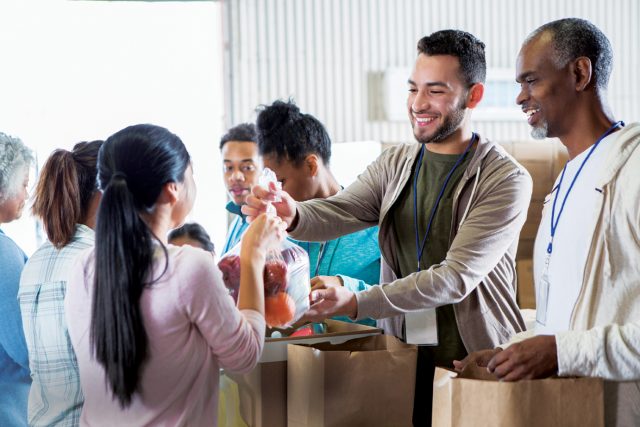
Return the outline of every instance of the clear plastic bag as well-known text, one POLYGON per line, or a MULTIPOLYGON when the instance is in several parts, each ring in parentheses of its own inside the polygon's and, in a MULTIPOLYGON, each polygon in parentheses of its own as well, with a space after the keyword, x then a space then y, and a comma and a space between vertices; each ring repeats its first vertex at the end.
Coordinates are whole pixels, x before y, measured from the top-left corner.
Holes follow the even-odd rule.
MULTIPOLYGON (((299 319, 309 308, 310 279, 309 272, 309 259, 307 253, 300 247, 288 240, 284 240, 280 245, 279 250, 268 251, 263 274, 265 299, 265 317, 267 326, 281 328, 288 327, 299 319)), ((226 253, 217 264, 222 273, 224 282, 231 295, 237 303, 240 281, 240 252, 242 241, 226 253)), ((268 185, 270 180, 275 180, 275 176, 272 171, 265 169, 262 175, 267 177, 261 180, 261 185, 268 185)))
MULTIPOLYGON (((310 281, 309 276, 309 259, 307 253, 301 248, 288 240, 281 242, 280 251, 270 251, 267 256, 263 273, 265 301, 265 318, 268 326, 281 328, 289 326, 299 319, 309 308, 310 281)), ((218 266, 222 273, 225 285, 236 302, 238 297, 240 282, 240 242, 226 253, 219 262, 218 266)))

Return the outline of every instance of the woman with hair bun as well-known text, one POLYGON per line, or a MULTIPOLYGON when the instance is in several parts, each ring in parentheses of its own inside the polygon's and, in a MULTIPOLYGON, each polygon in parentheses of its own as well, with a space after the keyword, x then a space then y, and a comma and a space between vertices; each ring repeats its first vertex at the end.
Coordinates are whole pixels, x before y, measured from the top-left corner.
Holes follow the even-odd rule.
POLYGON ((103 141, 77 143, 71 151, 61 149, 55 150, 45 162, 36 185, 32 213, 41 220, 48 239, 29 259, 22 273, 18 297, 29 355, 29 364, 33 382, 29 393, 28 410, 28 421, 30 426, 47 426, 51 425, 70 426, 78 425, 83 400, 76 358, 69 338, 64 311, 64 299, 71 269, 79 254, 94 245, 94 231, 96 214, 101 195, 96 184, 98 152, 103 141))
POLYGON ((168 231, 181 225, 192 207, 196 193, 190 157, 181 140, 166 129, 152 125, 135 125, 121 130, 107 139, 100 151, 98 165, 98 184, 103 193, 98 213, 95 249, 83 254, 73 272, 65 302, 67 320, 72 343, 77 355, 85 401, 80 425, 195 426, 216 426, 219 368, 243 373, 253 368, 261 356, 265 333, 263 280, 262 275, 267 250, 278 245, 285 235, 285 224, 275 217, 259 216, 249 227, 242 242, 240 295, 237 308, 222 281, 221 273, 211 260, 211 254, 193 247, 167 245, 168 231))

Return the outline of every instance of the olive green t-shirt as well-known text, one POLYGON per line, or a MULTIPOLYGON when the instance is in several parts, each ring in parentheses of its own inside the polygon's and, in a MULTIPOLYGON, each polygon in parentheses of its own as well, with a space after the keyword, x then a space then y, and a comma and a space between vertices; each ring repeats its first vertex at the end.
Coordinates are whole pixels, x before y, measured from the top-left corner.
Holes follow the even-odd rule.
MULTIPOLYGON (((420 270, 428 270, 432 265, 441 263, 445 259, 449 246, 449 239, 452 222, 452 205, 454 192, 472 156, 472 152, 468 152, 453 173, 446 187, 435 214, 424 248, 420 262, 420 270)), ((417 211, 420 246, 422 244, 431 214, 446 177, 458 159, 459 155, 438 154, 425 150, 417 182, 417 211)), ((417 160, 412 169, 411 179, 406 185, 392 209, 392 220, 397 242, 399 267, 401 276, 405 277, 417 271, 416 234, 414 224, 414 198, 413 185, 417 160)), ((452 366, 452 360, 461 360, 467 353, 458 331, 452 304, 436 308, 438 336, 438 346, 426 347, 438 366, 452 366)))

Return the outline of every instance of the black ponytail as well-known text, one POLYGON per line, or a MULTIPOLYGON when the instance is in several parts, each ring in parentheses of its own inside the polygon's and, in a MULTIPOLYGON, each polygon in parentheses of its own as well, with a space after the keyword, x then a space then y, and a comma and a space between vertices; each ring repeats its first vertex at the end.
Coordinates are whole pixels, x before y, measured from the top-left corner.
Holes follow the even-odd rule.
POLYGON ((186 149, 179 138, 164 128, 151 125, 137 125, 123 129, 107 139, 100 151, 98 162, 98 181, 103 193, 96 224, 95 275, 90 338, 95 358, 105 369, 107 382, 122 408, 129 406, 133 395, 138 390, 141 368, 147 356, 147 337, 139 304, 142 291, 154 280, 151 276, 154 254, 154 240, 158 241, 139 215, 151 211, 165 184, 171 182, 182 182, 190 160, 186 149))

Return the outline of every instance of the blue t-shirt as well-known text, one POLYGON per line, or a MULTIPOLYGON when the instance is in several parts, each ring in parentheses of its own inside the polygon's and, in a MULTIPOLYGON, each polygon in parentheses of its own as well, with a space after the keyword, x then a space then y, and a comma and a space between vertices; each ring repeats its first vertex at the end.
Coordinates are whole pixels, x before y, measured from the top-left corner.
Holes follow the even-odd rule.
MULTIPOLYGON (((353 292, 358 292, 364 290, 373 285, 379 283, 380 273, 380 252, 378 242, 378 227, 372 227, 322 243, 312 242, 303 242, 290 239, 308 252, 310 260, 310 276, 341 276, 345 287, 353 292)), ((374 319, 363 319, 357 323, 373 326, 377 325, 374 319)), ((338 316, 334 319, 351 322, 349 318, 345 316, 338 316)))
POLYGON ((8 237, 0 229, 0 311, 2 318, 0 325, 0 426, 27 426, 27 409, 29 389, 31 382, 28 359, 28 352, 24 336, 19 303, 17 298, 20 278, 21 273, 27 258, 23 251, 8 237))

